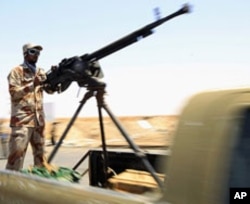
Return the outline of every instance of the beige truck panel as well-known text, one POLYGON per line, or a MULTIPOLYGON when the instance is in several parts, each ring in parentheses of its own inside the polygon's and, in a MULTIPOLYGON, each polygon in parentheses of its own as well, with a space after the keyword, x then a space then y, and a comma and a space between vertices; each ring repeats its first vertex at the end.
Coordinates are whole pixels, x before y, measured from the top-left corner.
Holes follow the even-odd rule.
POLYGON ((26 175, 18 172, 4 171, 0 171, 0 203, 9 204, 17 203, 20 204, 53 204, 57 203, 64 204, 99 204, 124 204, 134 204, 151 203, 150 201, 141 196, 133 194, 116 192, 111 190, 104 189, 87 186, 81 186, 83 185, 54 181, 55 180, 46 179, 31 175, 26 175))
POLYGON ((163 199, 175 204, 192 204, 196 203, 203 204, 223 204, 228 196, 229 189, 228 184, 230 164, 232 153, 232 149, 237 139, 236 129, 242 116, 242 110, 250 107, 250 89, 233 89, 235 90, 216 91, 198 94, 192 98, 182 112, 177 129, 171 155, 166 173, 167 177, 166 182, 166 191, 163 199))

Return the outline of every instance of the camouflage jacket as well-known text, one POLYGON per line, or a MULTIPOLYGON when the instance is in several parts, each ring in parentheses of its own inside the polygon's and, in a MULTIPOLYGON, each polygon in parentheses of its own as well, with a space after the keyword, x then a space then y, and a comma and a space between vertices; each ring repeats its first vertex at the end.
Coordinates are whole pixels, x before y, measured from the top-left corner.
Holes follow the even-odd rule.
POLYGON ((9 91, 11 98, 11 114, 10 125, 11 127, 22 126, 30 127, 41 126, 45 126, 45 119, 43 107, 43 89, 40 83, 46 79, 46 75, 43 69, 37 67, 36 74, 32 71, 24 64, 18 66, 13 68, 8 75, 9 91))

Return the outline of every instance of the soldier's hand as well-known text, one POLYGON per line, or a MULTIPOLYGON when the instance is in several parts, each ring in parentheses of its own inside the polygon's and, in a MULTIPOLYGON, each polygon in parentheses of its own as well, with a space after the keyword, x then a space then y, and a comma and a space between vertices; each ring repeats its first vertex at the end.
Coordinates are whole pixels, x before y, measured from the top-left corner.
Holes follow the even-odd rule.
POLYGON ((56 65, 52 65, 51 67, 51 71, 56 71, 58 68, 58 66, 56 65))
POLYGON ((34 79, 34 86, 36 87, 37 86, 41 86, 46 79, 46 75, 41 73, 42 74, 37 74, 34 79))

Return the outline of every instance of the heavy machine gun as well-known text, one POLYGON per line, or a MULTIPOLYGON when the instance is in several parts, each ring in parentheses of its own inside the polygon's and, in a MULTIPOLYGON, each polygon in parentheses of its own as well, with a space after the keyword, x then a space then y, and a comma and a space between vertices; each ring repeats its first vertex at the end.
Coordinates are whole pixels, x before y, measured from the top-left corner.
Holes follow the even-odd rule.
MULTIPOLYGON (((63 59, 58 65, 47 72, 47 79, 44 86, 46 91, 53 91, 62 92, 66 90, 73 81, 77 82, 80 87, 86 87, 88 91, 80 102, 80 104, 58 142, 48 158, 48 163, 52 160, 63 140, 66 136, 77 117, 83 106, 90 97, 95 96, 97 103, 102 144, 103 154, 103 173, 104 175, 102 181, 98 182, 100 186, 105 187, 107 184, 107 180, 110 176, 108 171, 109 163, 108 154, 106 148, 105 135, 102 112, 102 108, 106 111, 114 123, 135 153, 141 160, 143 165, 150 173, 160 187, 163 188, 163 184, 156 174, 155 170, 149 162, 145 154, 131 139, 128 134, 106 104, 104 100, 105 88, 105 83, 98 79, 103 76, 98 60, 121 49, 146 37, 153 33, 152 29, 171 19, 182 14, 189 12, 189 8, 188 5, 184 5, 181 9, 170 15, 145 26, 118 40, 90 54, 85 54, 81 56, 77 56, 63 59)), ((77 163, 73 169, 75 170, 85 159, 87 155, 84 155, 82 159, 77 163)))
POLYGON ((60 93, 66 90, 70 85, 72 81, 76 81, 80 87, 97 86, 104 86, 104 83, 97 79, 104 77, 102 71, 98 61, 99 60, 111 54, 132 44, 152 34, 154 28, 160 25, 173 18, 183 14, 188 13, 190 9, 187 4, 180 9, 172 14, 160 19, 141 28, 114 42, 90 54, 85 54, 81 56, 75 56, 70 58, 66 58, 61 61, 58 66, 54 67, 46 73, 47 79, 44 83, 45 90, 54 92, 56 91, 60 93))

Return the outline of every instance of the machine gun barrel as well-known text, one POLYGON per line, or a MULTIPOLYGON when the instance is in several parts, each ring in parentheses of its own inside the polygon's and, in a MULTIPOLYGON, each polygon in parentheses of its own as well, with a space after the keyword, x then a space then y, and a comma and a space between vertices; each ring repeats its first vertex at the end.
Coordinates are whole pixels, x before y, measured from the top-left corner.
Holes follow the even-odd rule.
POLYGON ((90 54, 81 56, 81 58, 87 61, 95 61, 105 57, 113 53, 142 39, 152 34, 154 32, 151 30, 158 26, 173 18, 178 16, 189 12, 190 10, 189 5, 185 4, 182 8, 175 12, 167 16, 147 25, 141 28, 110 44, 90 54))
POLYGON ((92 53, 63 59, 55 69, 55 67, 46 73, 47 78, 44 83, 44 87, 45 91, 50 92, 56 91, 60 93, 66 90, 70 85, 72 81, 76 81, 80 87, 100 86, 101 85, 97 79, 98 78, 102 78, 103 74, 100 66, 99 65, 98 60, 107 56, 136 42, 152 34, 154 28, 173 18, 178 16, 189 12, 189 5, 184 5, 181 9, 165 17, 147 25, 108 45, 92 53))

